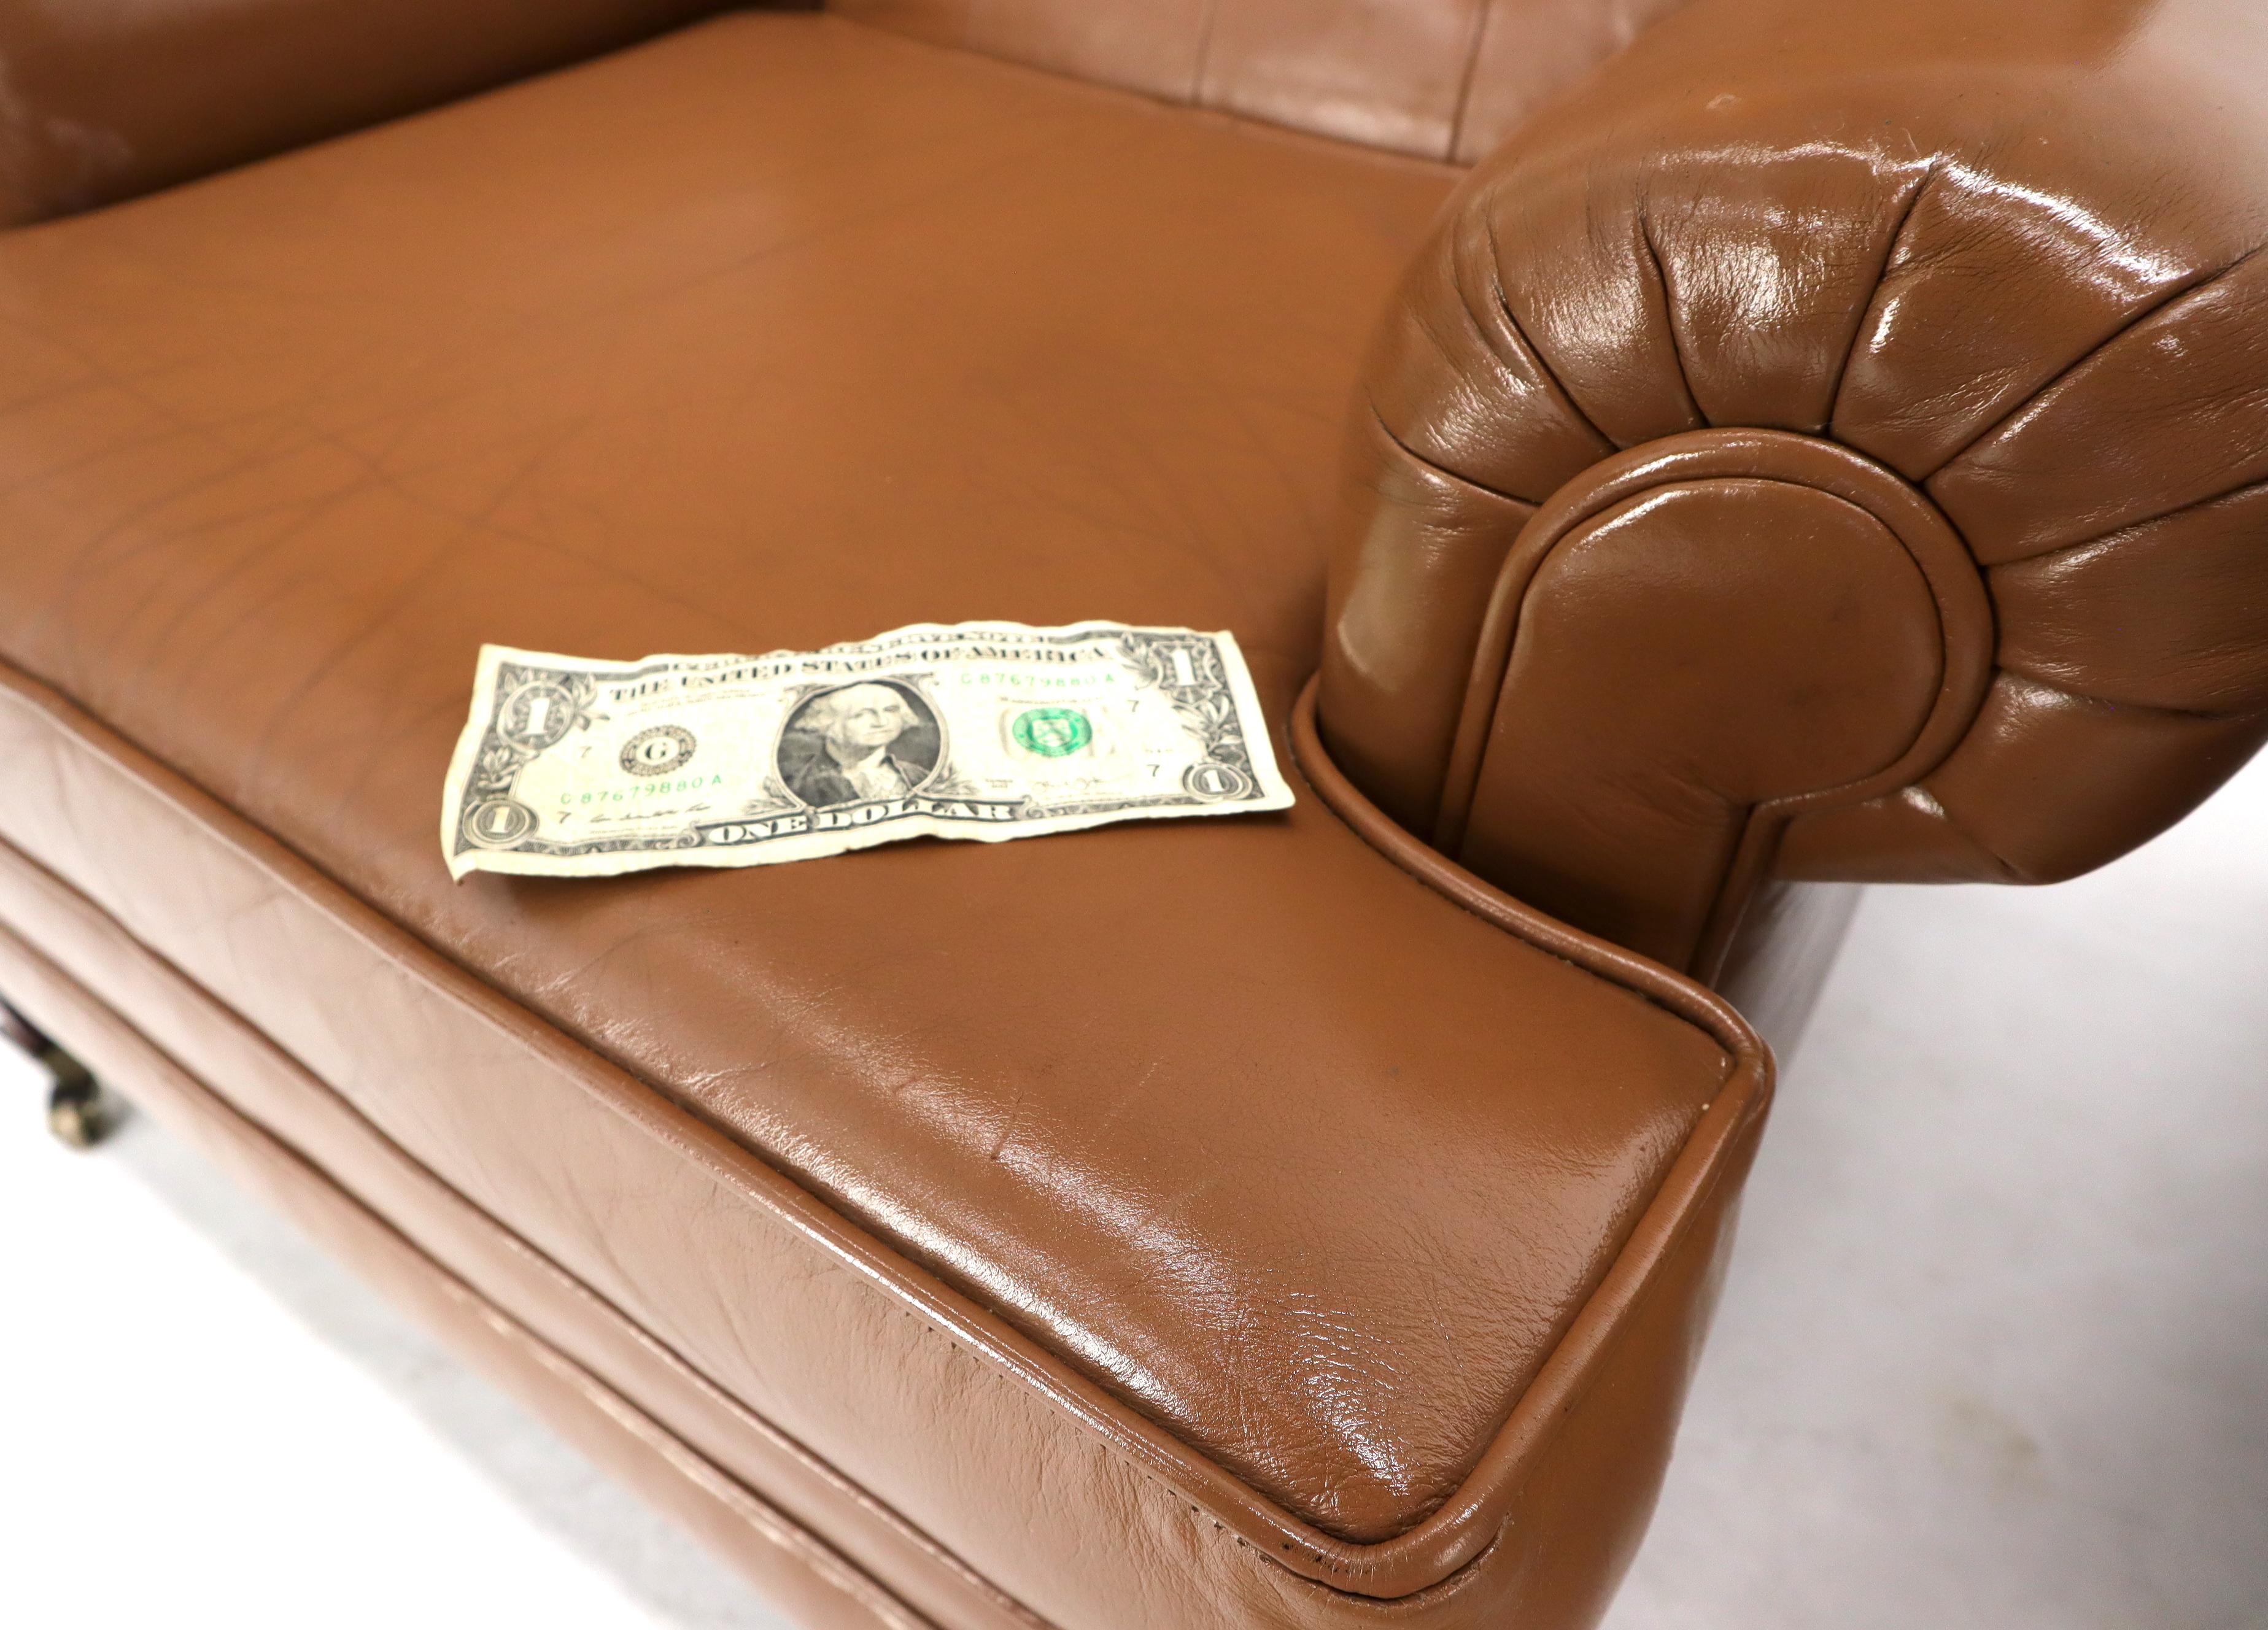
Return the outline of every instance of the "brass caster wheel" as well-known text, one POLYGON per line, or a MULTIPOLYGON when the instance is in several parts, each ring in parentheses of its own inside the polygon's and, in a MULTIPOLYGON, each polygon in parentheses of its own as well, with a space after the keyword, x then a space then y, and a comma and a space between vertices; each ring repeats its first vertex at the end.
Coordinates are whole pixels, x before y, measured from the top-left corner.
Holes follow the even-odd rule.
POLYGON ((0 1004, 0 1034, 26 1052, 47 1069, 53 1082, 48 1102, 48 1123, 52 1134, 74 1149, 89 1149, 104 1138, 118 1123, 114 1107, 89 1068, 9 1008, 0 1004))
POLYGON ((93 1147, 112 1129, 113 1119, 99 1083, 66 1054, 62 1058, 76 1069, 76 1076, 65 1076, 61 1070, 48 1098, 48 1121, 50 1133, 67 1146, 82 1150, 93 1147))

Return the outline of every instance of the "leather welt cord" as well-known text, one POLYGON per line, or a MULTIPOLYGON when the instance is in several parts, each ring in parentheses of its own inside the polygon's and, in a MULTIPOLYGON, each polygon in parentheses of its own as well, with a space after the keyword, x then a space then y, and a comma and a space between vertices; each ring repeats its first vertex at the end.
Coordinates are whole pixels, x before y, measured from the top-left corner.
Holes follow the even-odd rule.
POLYGON ((1735 1187, 1771 1097, 1772 1066, 1767 1047, 1727 1003, 1688 979, 1545 918, 1431 852, 1389 822, 1338 775, 1314 738, 1312 694, 1303 697, 1293 727, 1296 761, 1324 802, 1403 870, 1509 934, 1603 978, 1695 1024, 1725 1050, 1725 1074, 1622 1246, 1456 1490, 1423 1522, 1384 1541, 1344 1541, 1299 1518, 1197 1448, 1163 1428, 740 1143, 442 957, 279 843, 148 757, 49 688, 0 665, 0 716, 68 769, 72 784, 130 799, 153 819, 201 833, 225 868, 241 868, 312 941, 319 923, 370 951, 379 971, 414 984, 439 1010, 460 1011, 493 1038, 499 1072, 522 1058, 545 1062, 564 1091, 591 1099, 628 1149, 663 1147, 693 1206, 744 1208, 923 1324, 930 1340, 958 1343, 1002 1389, 1025 1389, 1273 1564, 1322 1589, 1394 1601, 1440 1587, 1496 1546, 1526 1542, 1532 1484, 1649 1312, 1682 1319, 1676 1282, 1721 1236, 1723 1203, 1735 1187))
POLYGON ((1728 1003, 1694 980, 1644 957, 1581 932, 1521 903, 1448 859, 1395 823, 1339 772, 1316 731, 1316 681, 1311 678, 1294 707, 1291 739, 1294 762, 1323 802, 1382 855, 1421 884, 1518 938, 1632 992, 1705 1031, 1727 1054, 1727 1074, 1622 1251, 1459 1491, 1425 1522, 1389 1541, 1363 1548, 1330 1542, 1312 1547, 1306 1560, 1320 1578, 1344 1590, 1380 1597, 1404 1594, 1470 1561, 1499 1538, 1561 1418, 1578 1409, 1627 1328, 1719 1186, 1740 1174, 1772 1096, 1774 1065, 1768 1046, 1728 1003))
POLYGON ((1340 771, 1322 741, 1316 721, 1317 681, 1311 677, 1294 706, 1291 744, 1295 764, 1324 803, 1370 845, 1424 885, 1512 935, 1646 998, 1710 1034, 1730 1054, 1735 1076, 1754 1060, 1765 1060, 1769 1050, 1747 1021, 1719 996, 1692 979, 1644 956, 1587 934, 1515 899, 1413 835, 1388 817, 1340 771))
MULTIPOLYGON (((1533 588, 1557 550, 1609 522, 1634 513, 1653 495, 1712 482, 1762 482, 1837 499, 1866 513, 1902 546, 1921 575, 1935 613, 1934 640, 1940 651, 1935 696, 1904 750, 1867 775, 1756 802, 1747 809, 1734 850, 1725 860, 1689 970, 1705 981, 1716 976, 1749 897, 1769 872, 1779 834, 1795 817, 1822 808, 1857 804, 1913 785, 1947 758, 1975 720, 1992 674, 1995 620, 1986 590, 1963 540, 1927 497, 1889 469, 1833 441, 1770 430, 1706 430, 1670 437, 1602 460, 1560 489, 1524 525, 1498 572, 1483 624, 1453 742, 1432 841, 1446 855, 1463 853, 1496 729, 1521 702, 1512 664, 1533 588)), ((1817 657, 1822 676, 1831 674, 1837 657, 1830 628, 1821 628, 1817 657)), ((1683 543, 1673 525, 1647 547, 1674 551, 1683 543)))

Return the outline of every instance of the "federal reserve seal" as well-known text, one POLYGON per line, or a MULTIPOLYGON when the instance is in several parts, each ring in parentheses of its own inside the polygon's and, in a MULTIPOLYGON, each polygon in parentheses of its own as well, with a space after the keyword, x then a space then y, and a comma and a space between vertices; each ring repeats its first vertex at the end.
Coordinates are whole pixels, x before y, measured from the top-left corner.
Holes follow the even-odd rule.
POLYGON ((666 775, 684 767, 693 759, 697 745, 694 732, 679 725, 665 725, 642 731, 631 738, 622 749, 619 760, 623 770, 635 776, 650 777, 666 775))

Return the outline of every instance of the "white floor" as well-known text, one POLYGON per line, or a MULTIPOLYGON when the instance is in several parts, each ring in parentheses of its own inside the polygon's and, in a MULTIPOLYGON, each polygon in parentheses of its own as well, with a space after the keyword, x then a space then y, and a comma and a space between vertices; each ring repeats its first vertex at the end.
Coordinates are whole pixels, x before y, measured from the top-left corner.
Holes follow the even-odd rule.
MULTIPOLYGON (((1741 1248, 1653 1534, 1610 1623, 1616 1630, 2249 1630, 2268 1624, 2268 762, 2176 834, 2107 872, 2055 891, 1875 891, 1782 1099, 1749 1197, 1741 1248)), ((786 1627, 718 1568, 144 1120, 93 1156, 70 1156, 42 1134, 32 1074, 6 1054, 0 1068, 0 1622, 49 1630, 226 1622, 236 1630, 469 1626, 786 1627)))

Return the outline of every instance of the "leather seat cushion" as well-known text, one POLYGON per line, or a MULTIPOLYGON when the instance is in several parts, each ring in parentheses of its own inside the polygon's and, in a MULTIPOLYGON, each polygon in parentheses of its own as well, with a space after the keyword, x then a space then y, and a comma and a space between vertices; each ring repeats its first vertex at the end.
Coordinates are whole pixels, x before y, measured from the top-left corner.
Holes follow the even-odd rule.
MULTIPOLYGON (((1338 425, 1366 332, 1452 176, 1429 165, 1184 112, 814 17, 734 16, 622 55, 165 195, 0 239, 0 651, 570 1047, 585 1047, 786 1175, 1263 1495, 1340 1537, 1400 1532, 1454 1491, 1616 1252, 1728 1071, 1719 1046, 1691 1024, 1505 935, 1388 867, 1304 790, 1280 819, 1140 825, 1005 846, 903 844, 843 859, 591 883, 476 877, 452 886, 435 838, 441 780, 482 640, 590 655, 767 650, 858 637, 915 620, 1089 618, 1233 628, 1280 731, 1312 662, 1338 425)), ((224 923, 217 883, 208 947, 259 943, 261 979, 224 993, 250 1023, 358 1064, 355 1092, 418 1159, 446 1173, 605 1134, 531 1111, 468 1145, 461 1101, 483 1093, 395 1010, 357 1008, 283 912, 224 923)), ((97 898, 195 899, 208 822, 18 762, 0 834, 97 898)), ((511 1201, 529 1237, 602 1237, 618 1196, 557 1181, 511 1201)), ((612 1267, 648 1301, 714 1293, 667 1252, 627 1240, 612 1267)), ((188 930, 174 959, 216 989, 252 963, 200 951, 188 930)), ((669 1246, 685 1257, 726 1249, 689 1208, 669 1246)))

